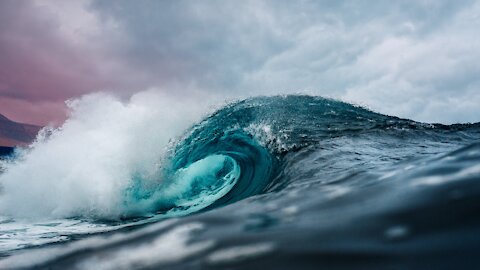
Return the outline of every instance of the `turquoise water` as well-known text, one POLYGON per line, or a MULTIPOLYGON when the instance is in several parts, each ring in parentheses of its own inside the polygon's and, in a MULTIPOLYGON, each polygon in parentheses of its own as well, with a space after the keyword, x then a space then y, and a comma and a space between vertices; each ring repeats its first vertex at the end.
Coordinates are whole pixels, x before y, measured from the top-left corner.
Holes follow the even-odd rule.
POLYGON ((1 267, 34 267, 54 269, 113 269, 121 268, 216 269, 257 268, 298 269, 428 269, 475 269, 480 263, 475 255, 480 247, 480 219, 477 211, 480 205, 480 124, 443 125, 422 123, 376 113, 347 103, 311 96, 278 96, 252 98, 227 105, 194 125, 180 138, 175 139, 155 173, 133 175, 128 185, 121 193, 122 214, 115 218, 78 215, 34 224, 5 216, 1 222, 3 235, 0 241, 4 258, 0 263, 1 267))

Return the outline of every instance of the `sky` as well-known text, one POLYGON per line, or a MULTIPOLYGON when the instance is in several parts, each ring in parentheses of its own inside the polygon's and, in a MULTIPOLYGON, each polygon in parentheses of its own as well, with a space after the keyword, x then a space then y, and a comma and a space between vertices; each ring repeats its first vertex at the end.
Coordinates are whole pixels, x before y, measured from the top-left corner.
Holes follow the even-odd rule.
POLYGON ((260 95, 299 93, 335 98, 364 106, 381 113, 427 122, 451 123, 480 121, 480 1, 463 0, 361 1, 170 1, 122 0, 112 1, 90 0, 80 1, 44 0, 1 0, 0 5, 0 113, 13 120, 42 125, 63 123, 68 111, 64 101, 95 92, 108 92, 125 99, 141 91, 158 91, 170 96, 185 96, 201 93, 227 100, 260 95))

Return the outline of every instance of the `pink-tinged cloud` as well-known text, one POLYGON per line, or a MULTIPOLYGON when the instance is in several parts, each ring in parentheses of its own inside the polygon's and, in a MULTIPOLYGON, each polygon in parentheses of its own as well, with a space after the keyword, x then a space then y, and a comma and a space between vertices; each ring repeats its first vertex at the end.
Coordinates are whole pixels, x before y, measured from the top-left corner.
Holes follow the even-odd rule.
POLYGON ((29 101, 20 99, 0 98, 0 102, 1 114, 14 121, 23 123, 47 125, 48 124, 55 126, 60 125, 65 119, 68 112, 66 105, 62 102, 38 101, 29 101))
POLYGON ((64 100, 86 93, 99 90, 106 87, 108 83, 99 70, 93 54, 81 47, 66 39, 60 32, 61 25, 57 23, 54 16, 48 18, 49 14, 43 11, 41 6, 34 6, 31 1, 6 1, 0 2, 0 113, 7 115, 16 120, 38 124, 44 124, 58 121, 64 118, 65 112, 64 100))

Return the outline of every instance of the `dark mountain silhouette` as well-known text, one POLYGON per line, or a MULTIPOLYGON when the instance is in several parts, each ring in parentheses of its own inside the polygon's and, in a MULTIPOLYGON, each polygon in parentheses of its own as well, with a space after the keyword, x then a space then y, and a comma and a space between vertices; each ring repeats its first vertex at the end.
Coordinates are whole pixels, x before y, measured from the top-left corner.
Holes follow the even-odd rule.
POLYGON ((26 145, 32 142, 41 128, 40 126, 15 122, 0 114, 0 147, 9 147, 26 145))

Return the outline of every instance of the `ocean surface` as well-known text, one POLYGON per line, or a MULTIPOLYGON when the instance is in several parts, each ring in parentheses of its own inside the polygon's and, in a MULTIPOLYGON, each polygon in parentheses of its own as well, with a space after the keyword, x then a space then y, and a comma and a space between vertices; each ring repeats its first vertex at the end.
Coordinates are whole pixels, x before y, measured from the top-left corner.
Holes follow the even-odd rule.
MULTIPOLYGON (((74 198, 86 190, 82 185, 96 185, 95 178, 104 176, 83 171, 82 161, 66 169, 63 179, 54 179, 46 183, 39 180, 48 168, 39 168, 29 175, 30 182, 21 181, 25 170, 35 168, 28 149, 5 157, 0 166, 0 269, 293 269, 480 269, 480 123, 448 125, 422 123, 376 113, 361 107, 325 98, 308 96, 277 96, 252 98, 227 105, 190 127, 182 136, 171 139, 166 150, 156 162, 156 170, 145 172, 136 162, 137 170, 129 170, 129 180, 118 187, 113 206, 101 202, 112 201, 110 193, 91 195, 96 204, 75 204, 74 198), (68 177, 85 177, 89 182, 69 182, 68 177), (25 183, 39 188, 25 189, 25 183), (40 196, 35 190, 46 190, 40 196), (55 188, 62 185, 64 193, 55 188)), ((123 155, 104 155, 105 160, 127 158, 123 155)), ((88 145, 89 151, 94 152, 96 146, 88 145)))

